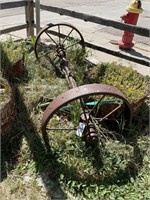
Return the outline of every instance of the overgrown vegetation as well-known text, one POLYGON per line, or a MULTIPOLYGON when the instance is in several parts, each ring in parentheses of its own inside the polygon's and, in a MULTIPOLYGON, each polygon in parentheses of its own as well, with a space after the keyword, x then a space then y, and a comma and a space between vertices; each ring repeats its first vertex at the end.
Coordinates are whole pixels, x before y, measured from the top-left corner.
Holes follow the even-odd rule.
POLYGON ((77 68, 75 72, 75 76, 79 84, 98 83, 106 84, 114 86, 118 88, 131 102, 139 99, 145 95, 148 86, 148 76, 144 77, 135 70, 134 70, 130 67, 126 67, 118 64, 114 62, 115 63, 102 63, 91 68, 87 67, 86 69, 82 69, 78 67, 77 68), (79 73, 82 74, 82 79, 79 75, 79 73))
MULTIPOLYGON (((3 181, 0 193, 3 199, 71 199, 118 200, 150 200, 150 159, 149 155, 150 151, 149 146, 150 141, 149 136, 148 117, 149 113, 148 108, 148 101, 143 105, 139 114, 134 117, 132 125, 129 130, 126 130, 127 134, 126 138, 114 132, 109 132, 104 129, 102 130, 105 137, 104 146, 102 143, 99 149, 95 149, 87 148, 83 140, 72 133, 68 134, 63 132, 51 132, 51 150, 47 151, 43 142, 40 129, 43 110, 42 104, 53 99, 59 94, 69 89, 65 79, 58 77, 55 71, 50 64, 46 66, 41 66, 41 63, 35 59, 34 52, 30 52, 25 59, 25 63, 26 71, 22 77, 13 83, 16 94, 16 100, 18 113, 14 124, 10 133, 11 137, 4 144, 2 140, 2 177, 3 181)), ((70 59, 74 66, 74 73, 78 84, 98 82, 113 84, 118 87, 122 87, 122 82, 126 81, 123 87, 129 98, 133 93, 136 94, 131 100, 141 97, 145 90, 146 82, 144 77, 134 72, 131 68, 127 68, 113 64, 103 63, 93 68, 88 66, 87 62, 82 58, 85 58, 85 54, 80 57, 74 58, 74 54, 70 55, 70 59), (128 74, 129 79, 124 79, 124 73, 128 74), (127 91, 126 85, 131 89, 127 91), (110 82, 105 82, 106 78, 110 82)), ((29 49, 27 46, 25 52, 29 49)))

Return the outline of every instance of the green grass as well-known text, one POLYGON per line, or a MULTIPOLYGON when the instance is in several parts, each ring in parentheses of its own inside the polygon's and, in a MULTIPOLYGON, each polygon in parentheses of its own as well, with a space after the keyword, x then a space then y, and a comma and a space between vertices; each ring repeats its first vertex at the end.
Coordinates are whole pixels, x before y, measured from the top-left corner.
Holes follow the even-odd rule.
MULTIPOLYGON (((104 140, 100 145, 100 148, 93 149, 85 146, 84 142, 72 132, 68 134, 64 132, 51 133, 51 149, 47 151, 41 135, 41 122, 43 115, 44 107, 41 107, 43 103, 49 102, 63 92, 69 89, 65 79, 58 77, 51 65, 43 66, 36 61, 33 51, 27 55, 25 62, 26 71, 22 77, 13 83, 16 91, 16 101, 18 114, 11 130, 6 136, 5 144, 2 140, 2 180, 0 193, 3 199, 66 199, 80 199, 109 200, 150 200, 150 194, 149 190, 150 184, 150 159, 149 155, 150 151, 149 146, 150 142, 149 135, 149 117, 148 101, 142 106, 139 114, 134 117, 132 125, 128 131, 126 129, 127 137, 118 136, 116 132, 109 132, 103 128, 104 140)), ((74 72, 77 79, 81 82, 87 71, 88 65, 84 61, 85 56, 81 55, 81 63, 75 59, 73 53, 73 58, 69 57, 74 66, 74 72), (79 68, 77 63, 83 64, 79 68)), ((101 76, 105 77, 105 72, 107 64, 101 64, 103 71, 101 76)))
POLYGON ((93 67, 87 67, 83 69, 79 69, 81 68, 79 67, 74 71, 78 84, 95 83, 100 83, 114 86, 118 88, 126 97, 130 102, 135 101, 139 99, 145 95, 145 92, 148 88, 148 76, 145 77, 140 74, 135 70, 130 67, 128 67, 118 64, 114 62, 115 63, 102 63, 97 65, 93 67))

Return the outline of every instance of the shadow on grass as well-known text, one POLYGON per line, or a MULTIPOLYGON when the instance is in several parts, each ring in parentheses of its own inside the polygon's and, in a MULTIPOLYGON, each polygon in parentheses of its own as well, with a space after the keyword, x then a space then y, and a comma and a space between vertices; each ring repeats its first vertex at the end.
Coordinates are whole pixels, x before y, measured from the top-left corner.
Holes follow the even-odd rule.
MULTIPOLYGON (((17 123, 16 123, 11 127, 11 129, 10 131, 5 134, 4 138, 1 138, 1 175, 0 180, 2 181, 7 178, 7 176, 11 170, 13 170, 18 161, 19 156, 20 152, 20 150, 22 143, 22 139, 23 137, 22 132, 18 132, 20 131, 16 129, 17 123), (15 130, 12 132, 11 130, 15 130), (15 131, 16 130, 18 131, 15 131)), ((14 119, 17 120, 17 119, 18 118, 14 119)))
POLYGON ((15 120, 15 122, 11 129, 9 133, 9 136, 2 145, 2 151, 1 155, 2 159, 1 164, 1 181, 2 181, 7 178, 7 176, 15 167, 17 164, 19 156, 20 158, 20 153, 22 145, 23 138, 25 138, 27 142, 33 158, 36 164, 36 172, 40 175, 45 186, 45 188, 48 188, 48 183, 46 178, 44 177, 50 176, 50 181, 53 181, 59 190, 59 192, 62 198, 65 199, 65 195, 61 189, 60 190, 58 179, 60 175, 58 171, 57 170, 55 171, 56 167, 58 170, 59 163, 56 162, 55 156, 51 151, 47 152, 44 146, 35 126, 30 117, 30 114, 24 103, 21 95, 17 87, 15 87, 15 92, 17 108, 17 116, 15 120), (50 173, 46 173, 46 169, 48 169, 50 173))
MULTIPOLYGON (((4 181, 12 171, 16 168, 20 161, 21 153, 21 149, 23 145, 23 139, 25 138, 28 144, 29 148, 31 152, 31 156, 35 162, 36 167, 36 171, 41 177, 46 189, 48 194, 50 192, 48 186, 49 182, 47 180, 47 175, 50 181, 54 182, 55 185, 57 185, 57 191, 59 188, 59 196, 65 200, 65 195, 59 186, 59 182, 58 179, 61 173, 57 169, 59 168, 59 164, 55 158, 55 155, 51 151, 47 152, 44 146, 40 137, 37 129, 35 125, 30 117, 30 114, 24 102, 24 100, 18 88, 19 83, 20 81, 25 83, 28 82, 28 75, 26 69, 21 75, 21 79, 12 77, 12 76, 7 69, 3 68, 2 71, 3 76, 7 79, 12 86, 14 90, 15 99, 17 107, 17 115, 11 128, 4 136, 1 140, 1 165, 0 182, 4 181), (46 172, 49 171, 49 173, 46 172)), ((6 63, 9 67, 11 64, 4 50, 1 48, 3 55, 3 62, 4 60, 3 67, 6 63)), ((49 196, 53 199, 52 195, 49 196)), ((27 153, 29 152, 24 152, 27 153)))

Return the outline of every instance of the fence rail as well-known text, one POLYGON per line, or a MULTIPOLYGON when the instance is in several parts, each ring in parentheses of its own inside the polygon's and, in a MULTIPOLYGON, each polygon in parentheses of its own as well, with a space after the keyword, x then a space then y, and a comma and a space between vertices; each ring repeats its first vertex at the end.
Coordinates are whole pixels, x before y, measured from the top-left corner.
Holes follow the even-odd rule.
MULTIPOLYGON (((20 1, 16 2, 9 2, 1 3, 0 5, 0 9, 2 10, 6 9, 10 9, 20 7, 25 7, 26 5, 26 1, 20 1)), ((25 29, 27 29, 28 26, 27 23, 23 23, 25 24, 20 25, 7 28, 0 30, 0 33, 1 35, 4 34, 11 32, 20 30, 25 29)))
POLYGON ((13 2, 9 2, 1 3, 0 8, 2 10, 6 9, 10 9, 20 7, 24 7, 25 9, 25 14, 26 22, 24 24, 20 25, 7 28, 0 30, 0 33, 1 35, 4 34, 11 32, 20 30, 25 29, 26 29, 27 33, 27 37, 32 36, 34 36, 34 4, 32 0, 31 1, 25 0, 23 1, 13 2))
MULTIPOLYGON (((146 37, 150 37, 150 29, 136 26, 134 25, 130 25, 115 21, 87 14, 81 13, 74 11, 56 7, 40 4, 40 6, 36 4, 37 3, 39 3, 39 0, 36 0, 36 3, 32 0, 28 1, 29 0, 23 0, 25 1, 11 2, 1 3, 1 7, 0 5, 1 10, 8 9, 10 9, 18 7, 25 7, 25 12, 26 20, 25 24, 24 24, 17 26, 11 27, 1 30, 0 31, 1 34, 5 34, 14 31, 25 29, 27 30, 27 37, 30 36, 34 36, 34 28, 40 27, 40 17, 39 19, 36 15, 36 25, 34 22, 34 8, 38 9, 37 8, 37 7, 46 11, 53 12, 62 15, 68 16, 82 20, 86 22, 90 22, 103 25, 112 27, 117 29, 124 30, 135 33, 135 34, 146 37)), ((119 57, 138 63, 142 64, 146 66, 150 66, 150 62, 146 59, 142 58, 143 59, 136 57, 132 56, 119 52, 121 51, 116 51, 105 48, 91 43, 85 42, 86 46, 93 49, 100 51, 119 57)), ((36 14, 40 12, 38 10, 36 14)))
POLYGON ((8 28, 0 30, 0 32, 1 34, 5 34, 11 32, 19 30, 25 29, 29 26, 26 24, 22 24, 24 25, 20 25, 8 28))
POLYGON ((9 9, 18 7, 22 7, 26 5, 26 1, 22 1, 14 2, 16 1, 12 2, 9 2, 1 3, 0 8, 1 10, 5 9, 9 9))
POLYGON ((40 7, 41 9, 52 12, 57 13, 61 15, 64 15, 84 20, 86 22, 92 22, 94 23, 103 25, 108 26, 122 30, 126 30, 137 34, 142 36, 149 37, 150 35, 150 29, 145 28, 136 26, 134 25, 130 25, 124 24, 120 22, 115 21, 106 19, 100 17, 94 16, 87 14, 77 12, 61 8, 49 6, 43 5, 41 3, 40 7))

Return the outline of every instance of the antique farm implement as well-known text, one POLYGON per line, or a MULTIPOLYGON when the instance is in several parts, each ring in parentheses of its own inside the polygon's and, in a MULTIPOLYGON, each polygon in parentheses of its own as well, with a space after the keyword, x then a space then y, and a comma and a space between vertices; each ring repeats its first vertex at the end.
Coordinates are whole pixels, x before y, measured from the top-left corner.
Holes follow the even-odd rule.
POLYGON ((45 143, 49 146, 49 132, 60 132, 60 134, 68 132, 74 132, 78 135, 82 137, 91 144, 95 144, 99 141, 102 128, 120 131, 121 132, 131 121, 133 113, 133 109, 135 112, 143 102, 145 98, 144 96, 142 100, 136 103, 134 108, 120 90, 113 86, 102 84, 94 83, 96 84, 89 84, 78 86, 74 77, 72 74, 73 67, 71 65, 68 60, 70 52, 76 49, 80 49, 81 51, 85 51, 84 39, 82 35, 77 28, 69 24, 65 23, 60 23, 56 24, 48 24, 45 28, 41 29, 36 38, 35 47, 35 54, 37 59, 41 59, 45 58, 49 60, 53 67, 59 67, 60 72, 65 76, 68 83, 71 89, 63 93, 53 100, 48 106, 44 112, 42 123, 42 132, 45 143))

